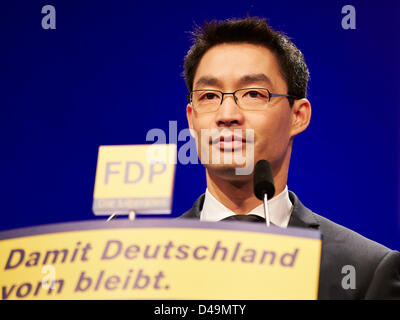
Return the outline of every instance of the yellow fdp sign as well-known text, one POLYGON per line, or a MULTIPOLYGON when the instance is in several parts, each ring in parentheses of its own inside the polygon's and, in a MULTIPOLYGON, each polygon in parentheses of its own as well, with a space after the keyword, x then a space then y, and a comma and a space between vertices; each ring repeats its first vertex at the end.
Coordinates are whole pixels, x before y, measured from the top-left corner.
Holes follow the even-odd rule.
POLYGON ((112 213, 126 214, 132 211, 143 213, 170 213, 172 202, 172 195, 176 161, 176 144, 153 144, 148 145, 106 146, 100 146, 99 149, 94 191, 93 212, 97 215, 108 215, 112 213))

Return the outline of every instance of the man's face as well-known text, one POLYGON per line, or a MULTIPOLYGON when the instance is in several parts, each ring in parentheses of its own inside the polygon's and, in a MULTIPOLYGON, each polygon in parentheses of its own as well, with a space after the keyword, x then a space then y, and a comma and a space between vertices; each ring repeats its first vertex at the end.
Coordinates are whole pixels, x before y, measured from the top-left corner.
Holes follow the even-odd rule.
MULTIPOLYGON (((232 164, 203 163, 212 161, 203 159, 205 154, 211 155, 214 151, 222 157, 228 153, 231 155, 237 151, 244 155, 248 149, 254 148, 254 164, 261 159, 269 160, 273 169, 279 167, 290 152, 290 145, 291 137, 295 135, 292 129, 293 118, 291 109, 287 98, 283 97, 272 98, 268 104, 263 110, 251 111, 240 109, 231 95, 227 95, 216 112, 200 113, 195 110, 192 105, 188 104, 187 109, 187 116, 190 129, 196 132, 197 147, 200 159, 207 169, 223 175, 232 176, 233 169, 238 167, 234 160, 232 164), (203 129, 211 129, 218 130, 225 137, 230 136, 229 132, 235 132, 239 129, 243 131, 250 129, 254 129, 254 140, 243 140, 241 148, 237 148, 237 141, 227 142, 210 139, 201 139, 201 134, 203 129)), ((287 85, 281 74, 276 57, 270 50, 264 47, 245 43, 239 44, 223 44, 213 47, 206 52, 199 63, 193 82, 193 90, 206 89, 214 89, 229 92, 244 88, 268 88, 272 93, 287 94, 287 85)))

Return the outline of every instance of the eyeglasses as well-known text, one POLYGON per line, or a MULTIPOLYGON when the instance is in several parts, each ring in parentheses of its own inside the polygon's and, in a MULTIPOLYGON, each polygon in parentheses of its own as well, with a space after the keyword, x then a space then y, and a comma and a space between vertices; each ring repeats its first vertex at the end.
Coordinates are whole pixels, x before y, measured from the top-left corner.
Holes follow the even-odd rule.
POLYGON ((223 102, 224 97, 227 95, 232 95, 236 104, 243 110, 252 110, 256 111, 265 109, 270 101, 271 98, 276 97, 286 97, 292 99, 299 99, 293 95, 271 93, 267 88, 245 88, 243 89, 239 89, 233 92, 229 93, 218 90, 206 89, 198 90, 194 90, 187 96, 190 103, 195 110, 200 113, 213 112, 217 111, 219 107, 223 102))

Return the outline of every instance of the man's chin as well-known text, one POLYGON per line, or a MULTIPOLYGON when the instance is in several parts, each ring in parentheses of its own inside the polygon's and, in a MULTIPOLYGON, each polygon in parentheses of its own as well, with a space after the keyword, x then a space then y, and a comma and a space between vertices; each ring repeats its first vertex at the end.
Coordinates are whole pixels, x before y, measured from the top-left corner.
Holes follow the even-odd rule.
POLYGON ((246 166, 244 165, 232 164, 203 164, 204 166, 210 174, 216 175, 222 178, 224 178, 236 180, 244 180, 248 179, 253 170, 247 174, 243 174, 243 172, 246 173, 246 166))
POLYGON ((243 179, 243 176, 247 176, 252 174, 254 167, 254 151, 251 147, 247 150, 243 148, 239 150, 221 150, 215 145, 210 145, 202 149, 202 152, 200 156, 201 162, 206 168, 212 172, 221 176, 238 179, 243 179), (249 150, 249 154, 245 153, 249 150))

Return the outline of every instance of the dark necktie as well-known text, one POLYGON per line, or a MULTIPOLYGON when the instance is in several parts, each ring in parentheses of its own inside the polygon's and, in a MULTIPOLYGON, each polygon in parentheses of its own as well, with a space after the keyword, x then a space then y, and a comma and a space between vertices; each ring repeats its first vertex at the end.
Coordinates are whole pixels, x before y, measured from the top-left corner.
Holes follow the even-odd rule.
POLYGON ((247 215, 243 215, 235 214, 237 215, 230 216, 221 220, 222 221, 233 221, 252 222, 265 222, 265 218, 261 217, 257 215, 251 214, 247 215))

